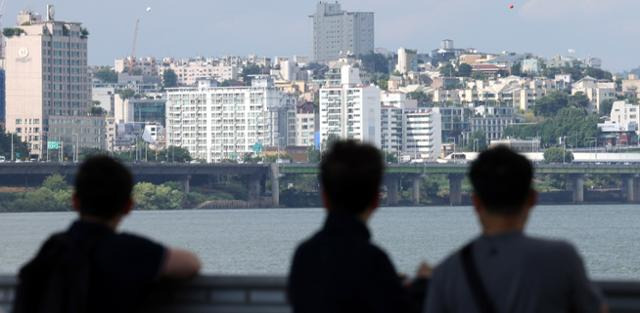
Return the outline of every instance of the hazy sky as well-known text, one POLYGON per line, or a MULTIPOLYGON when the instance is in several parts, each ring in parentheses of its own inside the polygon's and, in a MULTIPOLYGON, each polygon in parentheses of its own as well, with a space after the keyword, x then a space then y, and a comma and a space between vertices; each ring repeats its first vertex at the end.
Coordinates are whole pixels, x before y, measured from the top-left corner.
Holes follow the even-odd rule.
MULTIPOLYGON (((482 51, 495 52, 506 50, 518 52, 530 52, 544 56, 563 54, 569 49, 575 49, 579 57, 590 56, 602 57, 605 68, 615 71, 634 68, 640 64, 640 24, 638 20, 640 0, 363 0, 342 0, 343 9, 358 11, 373 11, 376 15, 376 47, 395 49, 401 46, 427 51, 437 48, 441 39, 448 38, 455 40, 456 47, 472 47, 482 51), (510 3, 515 4, 515 9, 509 10, 510 3)), ((307 16, 313 13, 317 1, 311 0, 90 0, 29 0, 15 1, 9 0, 2 25, 14 25, 16 12, 25 7, 44 13, 46 3, 50 2, 56 5, 57 19, 83 22, 90 32, 90 64, 112 64, 114 58, 130 54, 136 17, 141 19, 137 56, 216 56, 232 54, 245 55, 251 53, 270 56, 311 55, 311 21, 307 16), (153 8, 151 13, 146 12, 147 7, 153 8)))

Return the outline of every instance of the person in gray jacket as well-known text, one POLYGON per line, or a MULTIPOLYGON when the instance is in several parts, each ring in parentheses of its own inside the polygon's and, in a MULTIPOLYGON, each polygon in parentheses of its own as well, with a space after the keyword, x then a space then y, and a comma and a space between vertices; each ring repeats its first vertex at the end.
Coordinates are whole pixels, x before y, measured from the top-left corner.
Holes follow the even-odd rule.
POLYGON ((472 202, 482 228, 482 234, 445 260, 434 270, 425 308, 426 313, 551 313, 570 312, 592 313, 608 311, 602 298, 589 280, 582 260, 575 248, 567 242, 534 238, 523 233, 530 213, 537 201, 537 194, 532 185, 534 171, 531 163, 524 157, 505 147, 496 147, 483 152, 472 164, 469 175, 473 188, 472 202))

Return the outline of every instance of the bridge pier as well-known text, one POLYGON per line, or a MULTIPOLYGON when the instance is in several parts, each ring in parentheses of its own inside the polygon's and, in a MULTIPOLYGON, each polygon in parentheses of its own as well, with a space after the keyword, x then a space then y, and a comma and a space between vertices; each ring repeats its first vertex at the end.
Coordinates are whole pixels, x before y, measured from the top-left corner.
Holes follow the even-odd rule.
POLYGON ((387 190, 387 195, 386 202, 388 206, 394 206, 398 204, 399 202, 399 193, 400 177, 393 175, 388 175, 385 179, 385 183, 387 190))
POLYGON ((271 168, 270 175, 271 182, 272 202, 274 207, 279 207, 280 205, 280 184, 279 180, 280 180, 279 168, 278 164, 271 164, 271 168))
POLYGON ((453 174, 448 175, 449 181, 449 185, 450 195, 449 193, 450 201, 450 205, 455 206, 462 204, 462 182, 464 178, 464 175, 453 174))
POLYGON ((412 178, 413 182, 412 187, 412 192, 413 198, 412 196, 413 204, 416 205, 420 205, 421 187, 421 183, 422 177, 417 175, 412 178))
POLYGON ((623 177, 623 191, 625 195, 626 199, 627 202, 632 203, 636 202, 640 200, 639 195, 640 187, 638 183, 638 179, 634 176, 630 175, 626 175, 624 176, 623 177))
POLYGON ((183 179, 183 189, 184 193, 190 193, 190 185, 191 175, 186 175, 183 179))
POLYGON ((571 185, 573 193, 573 202, 576 203, 583 203, 584 201, 584 175, 574 175, 570 176, 571 181, 571 185))
POLYGON ((261 178, 258 176, 251 176, 249 177, 248 186, 248 199, 250 202, 259 200, 261 195, 261 178))

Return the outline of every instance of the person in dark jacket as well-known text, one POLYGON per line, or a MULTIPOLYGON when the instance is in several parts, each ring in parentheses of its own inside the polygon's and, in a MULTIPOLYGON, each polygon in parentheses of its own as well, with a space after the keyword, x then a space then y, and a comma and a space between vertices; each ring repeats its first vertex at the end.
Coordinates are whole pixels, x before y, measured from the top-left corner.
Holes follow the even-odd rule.
POLYGON ((170 248, 140 236, 118 232, 117 229, 124 217, 130 213, 134 205, 132 197, 133 179, 128 169, 114 159, 104 156, 92 157, 81 165, 75 180, 75 189, 72 197, 73 207, 79 214, 79 219, 72 223, 68 230, 52 236, 45 242, 35 258, 25 265, 20 272, 14 308, 14 313, 41 312, 91 313, 112 312, 133 312, 142 302, 151 285, 160 278, 186 279, 196 275, 201 267, 199 259, 192 253, 181 249, 170 248))
POLYGON ((309 239, 302 243, 296 250, 288 279, 288 295, 294 313, 369 312, 392 312, 397 313, 419 311, 422 297, 412 298, 410 290, 417 290, 416 294, 423 294, 430 270, 426 264, 420 267, 419 274, 422 278, 410 284, 405 284, 385 252, 370 242, 371 235, 366 224, 379 205, 379 190, 383 177, 384 165, 382 156, 375 147, 350 141, 341 141, 336 143, 323 158, 320 167, 320 181, 322 189, 322 200, 328 214, 323 228, 309 239))

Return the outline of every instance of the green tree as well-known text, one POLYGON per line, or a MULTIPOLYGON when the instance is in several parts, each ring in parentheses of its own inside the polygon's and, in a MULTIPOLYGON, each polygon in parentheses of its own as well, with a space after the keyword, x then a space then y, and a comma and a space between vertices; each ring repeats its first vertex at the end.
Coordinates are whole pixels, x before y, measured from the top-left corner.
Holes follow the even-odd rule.
POLYGON ((485 150, 487 147, 487 140, 485 132, 481 130, 479 130, 470 134, 470 136, 468 137, 466 149, 470 151, 477 151, 477 152, 485 150))
POLYGON ((251 76, 256 75, 264 74, 266 70, 262 67, 258 65, 254 64, 248 64, 243 68, 242 72, 243 80, 246 86, 250 84, 252 79, 251 76))
POLYGON ((529 138, 540 137, 543 147, 549 147, 554 145, 558 142, 558 138, 564 137, 568 145, 574 147, 587 147, 593 145, 593 138, 598 136, 598 129, 597 125, 599 120, 597 115, 589 114, 584 110, 573 107, 560 109, 555 116, 549 117, 540 123, 529 125, 515 125, 507 127, 504 132, 504 136, 515 138, 529 138))
POLYGON ((362 55, 359 57, 362 62, 363 69, 370 73, 376 73, 389 74, 390 72, 389 59, 382 54, 374 53, 369 53, 371 54, 362 55))
POLYGON ((545 150, 544 155, 544 159, 546 163, 570 163, 575 159, 571 151, 567 151, 563 148, 556 147, 552 147, 545 150))
POLYGON ((407 98, 413 100, 417 100, 418 104, 418 107, 428 107, 431 102, 431 100, 430 96, 423 92, 419 91, 415 91, 413 92, 407 93, 407 98))
POLYGON ((218 85, 221 87, 229 87, 240 86, 244 86, 244 82, 236 80, 224 80, 218 85))
POLYGON ((25 33, 25 32, 23 29, 19 28, 6 28, 4 29, 3 30, 3 36, 9 38, 10 38, 14 36, 19 36, 25 33))
POLYGON ((63 190, 67 190, 70 188, 68 184, 63 176, 59 174, 54 174, 52 175, 47 177, 44 181, 42 185, 43 188, 47 188, 55 192, 63 190))
POLYGON ((94 73, 94 77, 100 80, 105 83, 117 83, 118 81, 118 75, 115 71, 111 69, 106 67, 102 67, 94 73))
POLYGON ((393 164, 398 163, 398 158, 396 153, 392 153, 384 151, 384 159, 386 162, 387 163, 393 164))
POLYGON ((92 148, 84 147, 79 149, 78 156, 80 160, 85 160, 91 157, 96 156, 109 155, 109 152, 101 149, 96 148, 92 148))
POLYGON ((314 79, 323 79, 325 78, 325 74, 329 71, 329 67, 327 65, 316 63, 310 63, 306 65, 305 70, 311 71, 313 80, 314 79))
POLYGON ((115 92, 124 100, 130 99, 134 97, 136 94, 134 90, 128 88, 126 89, 122 89, 115 92))
POLYGON ((590 105, 590 101, 588 97, 583 93, 579 92, 574 95, 569 96, 568 101, 568 105, 574 107, 583 109, 587 109, 590 105))
POLYGON ((178 78, 176 72, 171 69, 169 69, 164 71, 162 81, 165 88, 177 87, 178 85, 178 78))
POLYGON ((137 209, 144 210, 170 210, 181 209, 183 204, 184 196, 183 192, 166 185, 156 185, 149 183, 137 183, 134 188, 134 197, 137 209))
POLYGON ((604 70, 591 67, 589 67, 584 70, 583 77, 588 76, 592 77, 599 80, 611 80, 613 77, 612 73, 605 71, 604 70))
POLYGON ((186 148, 173 146, 170 146, 165 149, 157 152, 158 153, 149 153, 150 159, 155 161, 178 162, 189 162, 193 160, 189 152, 186 148))
POLYGON ((440 67, 439 71, 442 77, 451 77, 455 76, 456 72, 454 66, 450 63, 446 63, 446 64, 441 67, 440 67))
POLYGON ((603 101, 602 101, 599 108, 599 114, 602 116, 609 116, 611 112, 614 100, 608 99, 603 101))
POLYGON ((97 106, 93 106, 92 108, 91 106, 90 115, 93 116, 103 116, 107 113, 106 112, 102 107, 97 106))
POLYGON ((16 134, 7 134, 3 128, 0 133, 0 155, 4 155, 7 160, 11 160, 12 142, 11 138, 13 137, 13 150, 15 155, 15 159, 21 159, 28 158, 30 153, 29 147, 27 143, 23 142, 20 137, 16 134))
POLYGON ((521 62, 516 62, 518 63, 514 63, 511 68, 511 75, 518 76, 523 76, 522 67, 522 66, 521 62))
POLYGON ((542 97, 536 101, 534 108, 534 112, 536 116, 540 116, 549 117, 556 115, 557 112, 563 108, 567 107, 568 103, 568 98, 566 93, 556 91, 542 97))
POLYGON ((311 163, 315 164, 320 162, 321 160, 321 152, 316 149, 313 147, 309 147, 307 150, 307 156, 309 163, 311 163))
POLYGON ((463 63, 458 67, 458 76, 463 77, 470 77, 472 74, 472 68, 469 64, 463 63))

